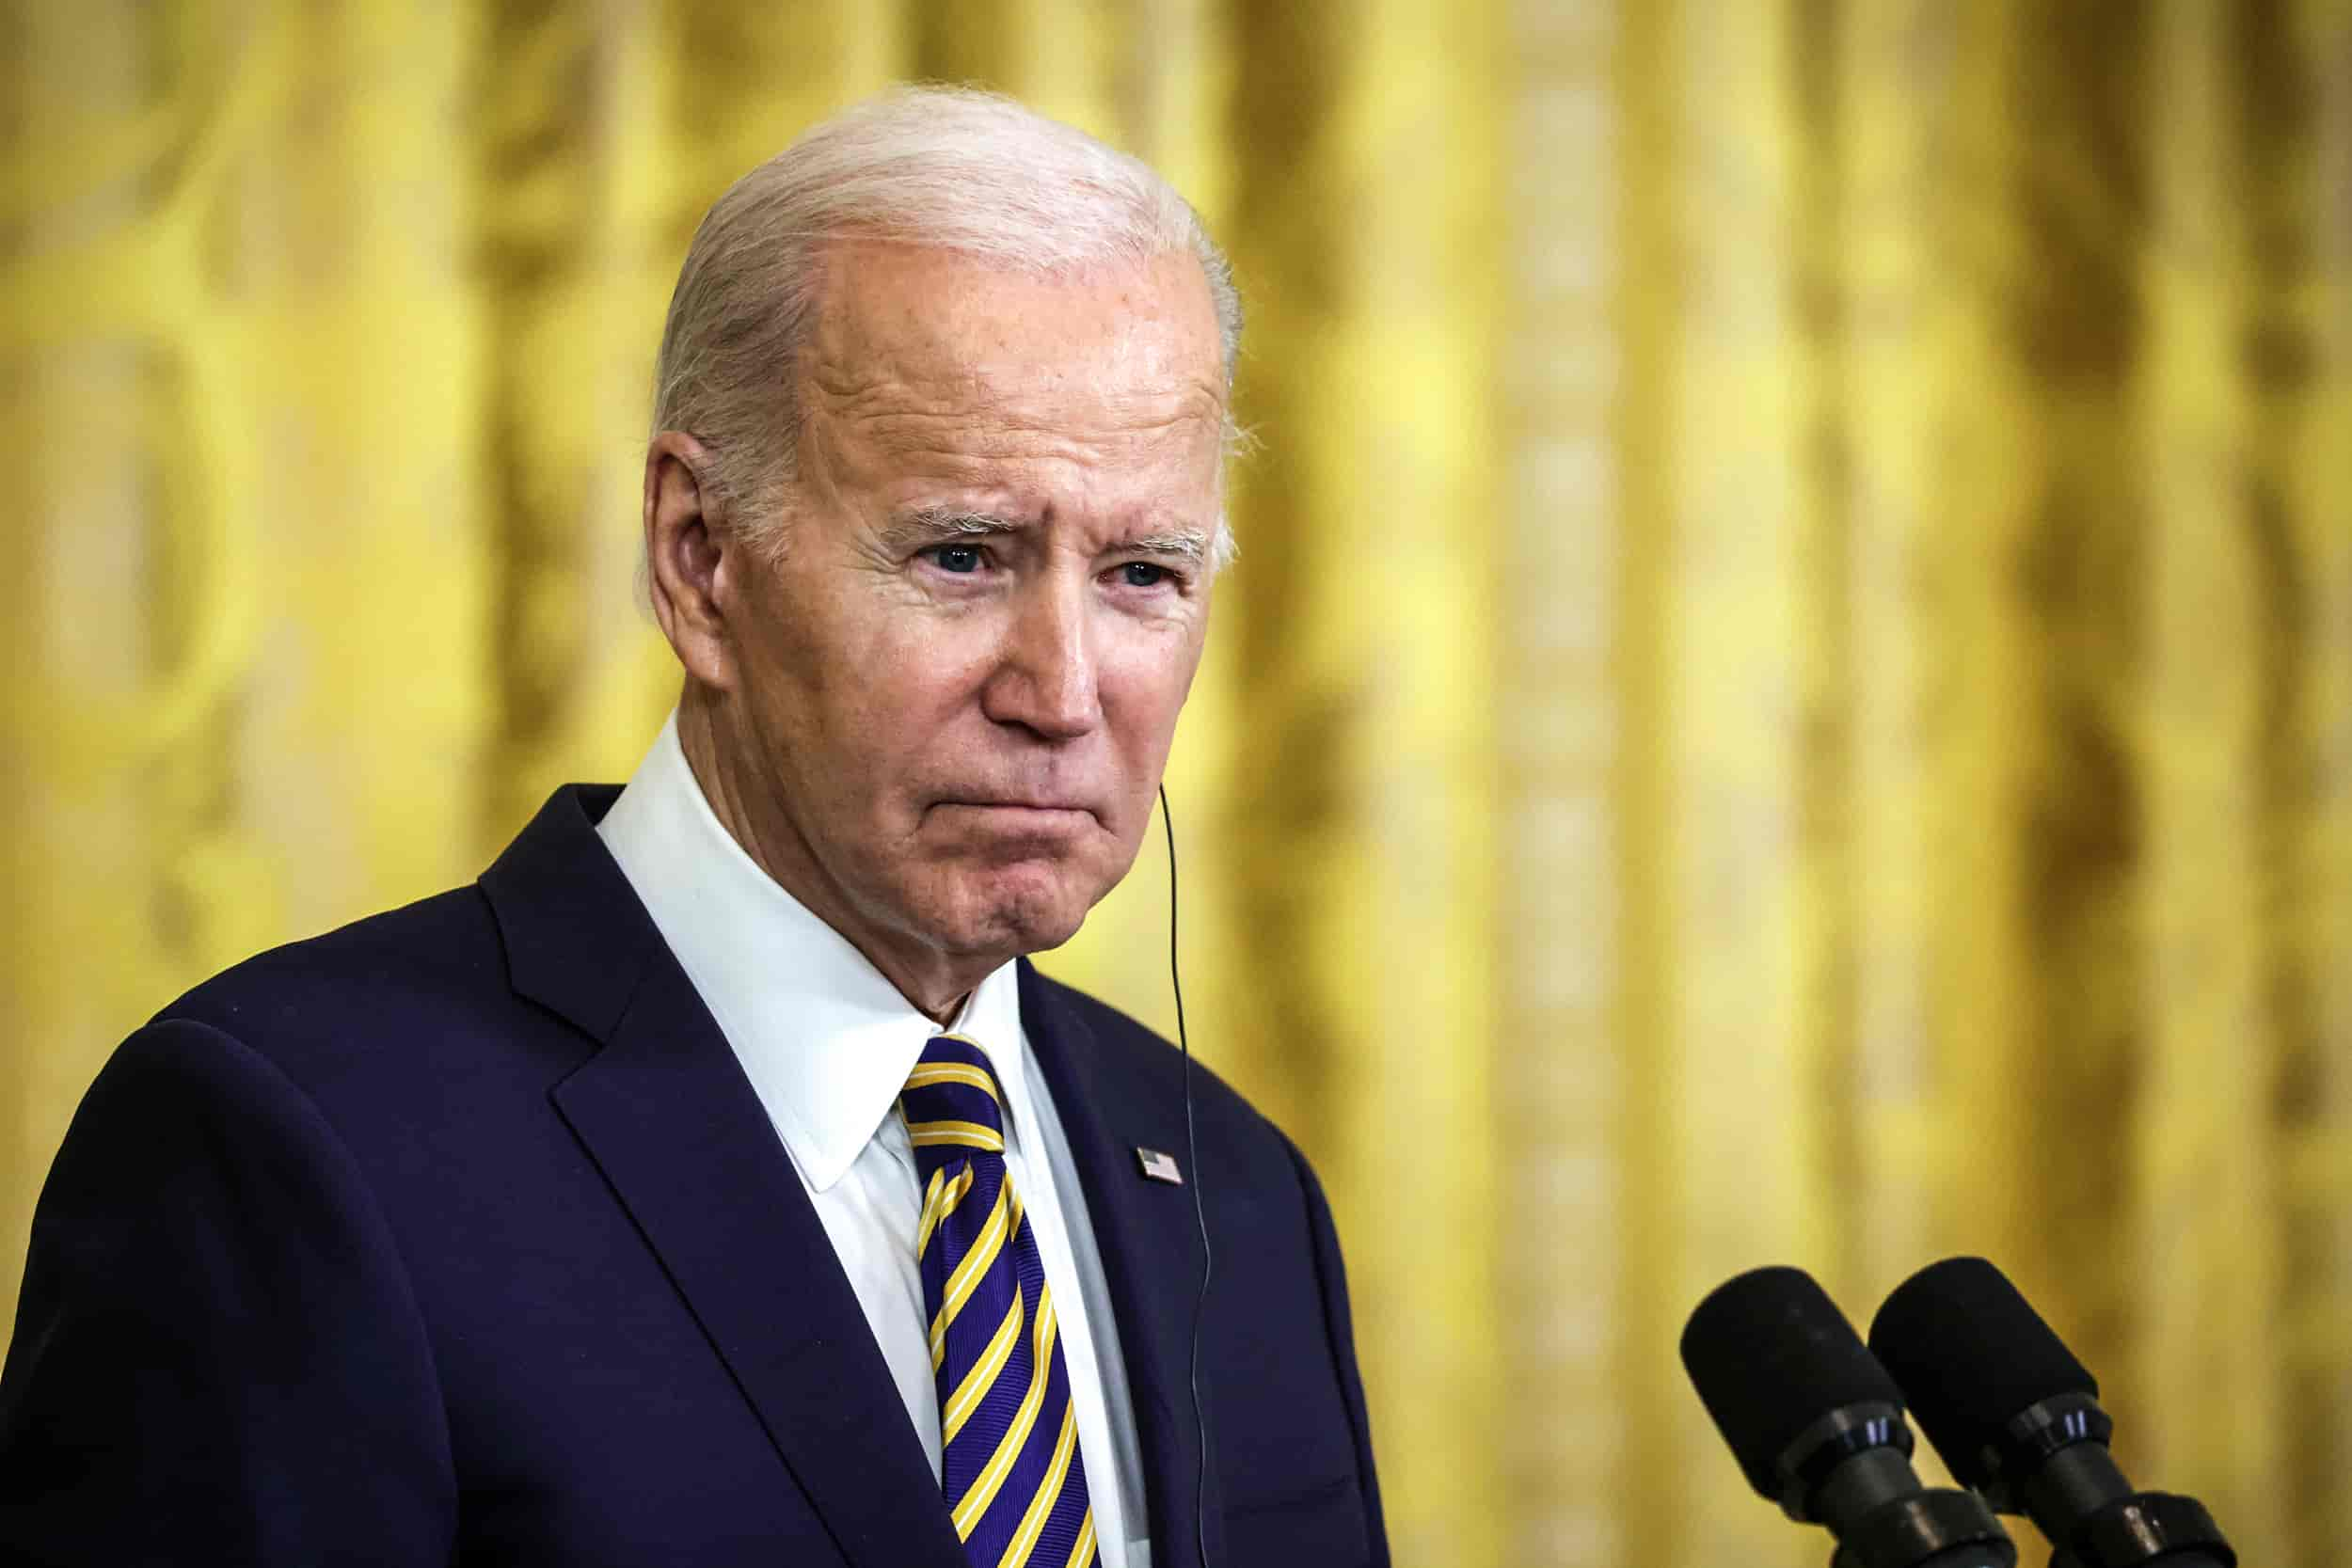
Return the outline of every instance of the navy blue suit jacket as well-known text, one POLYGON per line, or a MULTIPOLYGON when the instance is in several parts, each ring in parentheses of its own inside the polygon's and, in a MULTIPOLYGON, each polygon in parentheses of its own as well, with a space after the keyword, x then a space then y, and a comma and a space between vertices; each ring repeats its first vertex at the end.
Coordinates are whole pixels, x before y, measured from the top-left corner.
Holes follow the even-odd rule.
MULTIPOLYGON (((731 1050, 593 829, 612 789, 564 788, 478 883, 251 959, 195 990, 126 1041, 87 1094, 40 1197, 0 1410, 0 1558, 54 1563, 853 1565, 857 1568, 967 1568, 937 1483, 826 1235, 731 1050)), ((1199 1347, 1205 1481, 1187 1366, 1201 1258, 1190 1190, 1142 1179, 1134 1148, 1185 1149, 1181 1058, 1156 1035, 1022 965, 1023 1017, 1066 1128, 1112 1293, 1139 1433, 1154 1568, 1197 1561, 1196 1489, 1203 1485, 1207 1561, 1240 1568, 1388 1562, 1338 1246, 1323 1196, 1298 1150, 1220 1082, 1196 1073, 1200 1180, 1216 1265, 1199 1347)))

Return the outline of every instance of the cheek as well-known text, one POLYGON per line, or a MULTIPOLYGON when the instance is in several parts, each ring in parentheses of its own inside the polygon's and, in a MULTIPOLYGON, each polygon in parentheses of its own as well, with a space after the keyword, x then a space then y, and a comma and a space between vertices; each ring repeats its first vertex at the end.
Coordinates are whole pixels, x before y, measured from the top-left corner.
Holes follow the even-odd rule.
POLYGON ((899 605, 869 602, 838 593, 814 601, 796 626, 769 638, 764 651, 771 668, 773 705, 797 740, 825 758, 829 771, 851 787, 868 787, 845 776, 888 769, 890 757, 919 750, 922 738, 963 698, 978 662, 967 641, 945 636, 899 605))
POLYGON ((1120 639, 1104 656, 1100 677, 1104 706, 1127 743, 1141 745, 1155 739, 1161 748, 1167 744, 1200 658, 1200 640, 1184 627, 1166 627, 1120 639))
POLYGON ((986 668, 976 661, 951 659, 935 649, 901 650, 875 657, 869 673, 836 683, 826 709, 827 733, 818 738, 830 777, 819 784, 849 800, 851 809, 897 815, 911 795, 919 795, 944 776, 955 775, 954 757, 984 743, 986 724, 977 694, 986 668))

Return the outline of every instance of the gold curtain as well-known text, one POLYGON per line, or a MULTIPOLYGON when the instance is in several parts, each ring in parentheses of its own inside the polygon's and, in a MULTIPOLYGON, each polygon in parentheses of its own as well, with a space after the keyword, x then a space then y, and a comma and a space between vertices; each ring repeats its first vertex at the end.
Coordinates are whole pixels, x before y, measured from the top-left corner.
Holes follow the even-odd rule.
MULTIPOLYGON (((2352 1520, 2352 3, 1872 0, 1063 0, 391 4, 0 0, 0 453, 12 479, 0 711, 0 1282, 10 1298, 35 1192, 75 1099, 115 1039, 182 987, 259 947, 471 876, 557 780, 625 775, 673 694, 667 653, 631 607, 639 445, 658 317, 692 221, 728 180, 827 110, 902 76, 987 81, 1153 159, 1228 238, 1252 313, 1239 410, 1262 442, 1235 477, 1240 561, 1172 767, 1193 1038, 1317 1157, 1346 1240, 1398 1561, 1470 1567, 1818 1561, 1822 1544, 1747 1497, 1679 1374, 1673 1340, 1704 1290, 1758 1261, 1807 1266, 1859 1320, 1912 1267, 1960 1249, 1999 1259, 2102 1375, 2134 1475, 2211 1503, 2250 1560, 2321 1560, 2352 1520)), ((1153 849, 1052 967, 1167 1029, 1166 864, 1153 849)))

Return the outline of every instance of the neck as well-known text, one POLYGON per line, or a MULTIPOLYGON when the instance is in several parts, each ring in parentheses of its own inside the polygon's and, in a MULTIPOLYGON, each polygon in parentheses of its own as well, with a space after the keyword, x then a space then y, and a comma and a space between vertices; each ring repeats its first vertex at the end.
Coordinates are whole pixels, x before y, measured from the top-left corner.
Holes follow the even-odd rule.
POLYGON ((886 933, 856 918, 850 901, 823 870, 804 837, 744 760, 749 753, 739 726, 730 722, 721 698, 691 681, 678 705, 677 736, 688 765, 713 815, 740 847, 771 879, 850 943, 919 1012, 944 1027, 955 1017, 973 990, 998 963, 963 958, 917 942, 886 940, 886 933))

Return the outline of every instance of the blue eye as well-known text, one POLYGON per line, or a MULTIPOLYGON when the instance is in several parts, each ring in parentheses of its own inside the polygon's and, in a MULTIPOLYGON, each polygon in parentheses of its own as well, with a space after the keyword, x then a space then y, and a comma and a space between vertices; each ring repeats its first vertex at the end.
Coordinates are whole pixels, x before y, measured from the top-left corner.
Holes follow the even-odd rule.
POLYGON ((1167 567, 1150 562, 1129 562, 1120 568, 1122 579, 1127 586, 1140 589, 1155 587, 1168 580, 1169 573, 1167 567))
POLYGON ((953 574, 965 575, 977 572, 982 563, 981 547, 976 545, 962 544, 948 544, 936 546, 930 552, 937 564, 944 570, 953 574))

